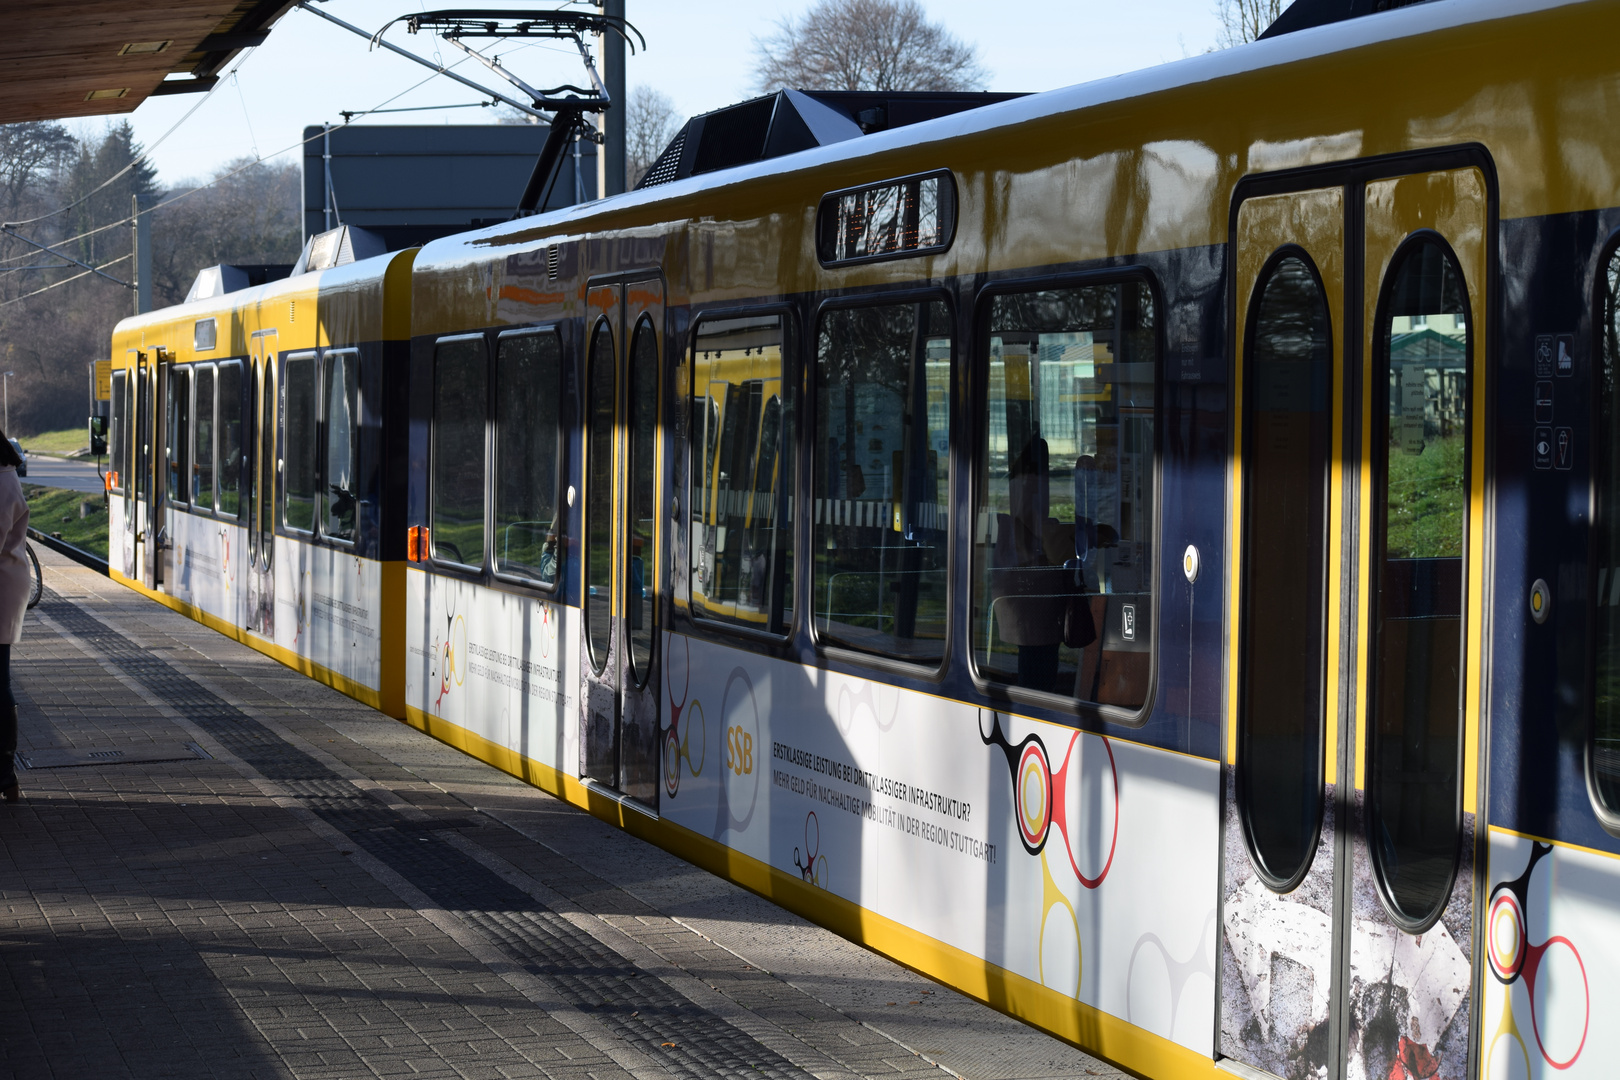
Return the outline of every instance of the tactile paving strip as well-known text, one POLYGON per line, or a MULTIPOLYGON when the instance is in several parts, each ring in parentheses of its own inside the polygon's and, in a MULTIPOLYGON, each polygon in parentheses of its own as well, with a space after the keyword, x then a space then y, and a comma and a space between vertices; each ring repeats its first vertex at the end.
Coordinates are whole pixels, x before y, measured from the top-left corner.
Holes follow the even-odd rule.
MULTIPOLYGON (((446 826, 408 821, 363 793, 315 759, 155 655, 148 652, 47 588, 41 603, 42 613, 87 644, 137 683, 198 726, 227 749, 430 897, 436 904, 474 926, 523 969, 549 980, 578 1008, 677 1076, 697 1078, 738 1076, 803 1077, 807 1073, 733 1025, 696 1004, 658 978, 649 975, 535 899, 462 852, 435 838, 446 826)), ((459 819, 450 828, 475 823, 459 819)))

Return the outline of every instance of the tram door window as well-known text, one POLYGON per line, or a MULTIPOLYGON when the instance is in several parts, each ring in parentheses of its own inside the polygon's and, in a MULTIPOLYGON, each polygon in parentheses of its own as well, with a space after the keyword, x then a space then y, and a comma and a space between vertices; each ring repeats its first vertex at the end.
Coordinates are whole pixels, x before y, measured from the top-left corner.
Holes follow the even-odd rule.
POLYGON ((613 607, 611 600, 613 569, 614 445, 617 379, 613 329, 605 318, 593 330, 588 357, 587 463, 585 521, 586 545, 584 600, 588 649, 593 669, 600 675, 607 669, 612 641, 613 607))
POLYGON ((496 364, 496 438, 494 563, 497 573, 550 586, 558 581, 561 532, 558 494, 561 452, 562 351, 557 332, 509 334, 498 340, 496 364))
POLYGON ((214 473, 215 461, 215 369, 213 365, 200 365, 193 369, 193 435, 191 439, 192 460, 190 501, 196 509, 206 512, 215 509, 214 473))
POLYGON ((357 514, 361 495, 358 489, 359 409, 359 366, 357 353, 347 350, 326 352, 323 360, 324 402, 322 418, 325 448, 320 483, 321 528, 323 536, 352 544, 357 534, 357 514))
POLYGON ((485 555, 485 488, 488 376, 485 341, 481 335, 443 340, 437 344, 434 363, 434 411, 432 459, 432 510, 430 540, 433 559, 482 569, 485 555))
POLYGON ((656 624, 655 590, 649 576, 657 572, 654 561, 657 508, 657 429, 660 383, 656 329, 650 319, 643 318, 636 327, 629 350, 627 401, 629 444, 627 498, 625 613, 631 679, 636 687, 645 688, 650 674, 656 624))
POLYGON ((275 483, 277 475, 276 436, 277 400, 274 362, 267 358, 261 369, 261 380, 257 397, 259 445, 257 455, 257 475, 254 492, 256 548, 261 568, 269 568, 273 558, 275 503, 275 483))
POLYGON ((700 617, 773 633, 784 633, 791 621, 792 581, 793 400, 784 367, 784 324, 780 315, 704 321, 699 326, 693 342, 693 418, 704 426, 691 434, 694 509, 691 544, 691 603, 700 617))
POLYGON ((1464 595, 1468 489, 1468 401, 1466 391, 1446 394, 1447 382, 1468 383, 1469 313, 1462 273, 1444 241, 1421 235, 1397 253, 1381 293, 1376 392, 1382 399, 1372 444, 1377 585, 1372 640, 1374 683, 1368 753, 1368 821, 1372 857, 1393 913, 1416 926, 1432 922, 1449 898, 1460 839, 1460 763, 1463 731, 1464 595))
POLYGON ((285 424, 282 446, 283 523, 287 528, 302 532, 312 532, 315 526, 316 482, 316 357, 312 354, 290 356, 284 361, 282 386, 285 424))
POLYGON ((1238 809, 1251 859, 1264 884, 1278 892, 1291 892, 1308 871, 1316 848, 1323 806, 1329 469, 1332 441, 1333 338, 1324 286, 1308 251, 1291 244, 1280 249, 1261 273, 1250 304, 1250 326, 1245 336, 1242 477, 1244 487, 1242 561, 1244 616, 1242 635, 1237 767, 1238 809))
POLYGON ((1157 349, 1157 320, 1153 296, 1145 283, 1133 280, 1108 285, 1000 294, 991 299, 987 375, 977 460, 972 627, 974 655, 981 675, 1010 685, 1134 711, 1146 704, 1152 668, 1157 349))
POLYGON ((108 439, 111 479, 110 489, 119 493, 125 492, 127 483, 126 475, 129 452, 128 407, 126 397, 130 380, 123 370, 112 373, 110 412, 108 439))
POLYGON ((949 309, 941 301, 837 309, 824 314, 818 328, 816 357, 812 567, 816 633, 819 641, 932 665, 943 660, 948 624, 947 589, 950 382, 952 370, 952 329, 949 309))
POLYGON ((167 384, 165 457, 166 495, 170 503, 183 505, 189 501, 190 491, 188 441, 190 425, 190 368, 171 366, 168 371, 167 384))
POLYGON ((1596 562, 1593 683, 1593 728, 1588 752, 1592 791, 1602 812, 1620 816, 1620 248, 1611 253, 1599 276, 1599 348, 1601 374, 1598 386, 1597 436, 1594 442, 1595 502, 1593 541, 1596 562))
POLYGON ((221 513, 234 518, 239 514, 239 492, 244 456, 242 413, 242 365, 235 361, 220 364, 217 369, 218 418, 217 423, 217 476, 218 508, 221 513))

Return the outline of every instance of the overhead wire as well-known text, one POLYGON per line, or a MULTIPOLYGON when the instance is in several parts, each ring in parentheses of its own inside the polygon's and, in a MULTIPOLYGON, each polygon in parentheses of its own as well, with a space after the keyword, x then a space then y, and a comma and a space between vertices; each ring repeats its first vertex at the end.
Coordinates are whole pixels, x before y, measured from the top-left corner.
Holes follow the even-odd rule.
POLYGON ((124 261, 132 257, 132 253, 128 253, 107 261, 94 268, 82 271, 79 273, 26 294, 4 301, 0 301, 0 308, 17 303, 71 282, 94 274, 107 267, 124 261))
MULTIPOLYGON (((177 130, 208 101, 223 82, 223 78, 213 84, 193 106, 173 125, 150 146, 123 168, 92 190, 73 202, 50 212, 33 218, 4 224, 12 227, 32 224, 57 216, 81 205, 143 162, 171 135, 177 130)), ((249 47, 233 68, 227 77, 234 79, 236 73, 257 48, 249 47)))

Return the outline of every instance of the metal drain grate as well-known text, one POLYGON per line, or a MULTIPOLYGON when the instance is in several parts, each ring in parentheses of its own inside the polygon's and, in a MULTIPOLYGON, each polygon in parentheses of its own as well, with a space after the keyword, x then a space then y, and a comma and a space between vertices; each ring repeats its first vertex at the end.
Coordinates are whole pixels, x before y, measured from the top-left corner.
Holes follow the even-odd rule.
POLYGON ((120 748, 82 748, 60 747, 20 751, 17 755, 18 765, 27 770, 86 767, 113 764, 133 764, 190 761, 211 758, 198 744, 188 742, 184 744, 150 744, 120 748))

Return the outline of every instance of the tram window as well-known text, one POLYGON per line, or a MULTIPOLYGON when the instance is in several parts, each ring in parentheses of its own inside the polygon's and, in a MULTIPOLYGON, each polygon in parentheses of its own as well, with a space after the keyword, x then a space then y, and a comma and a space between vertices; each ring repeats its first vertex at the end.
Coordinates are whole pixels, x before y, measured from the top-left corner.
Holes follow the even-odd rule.
POLYGON ((693 610, 699 615, 733 625, 775 633, 784 632, 791 621, 792 583, 793 400, 791 379, 785 371, 785 330, 781 315, 708 320, 699 324, 693 344, 693 398, 708 404, 695 410, 691 471, 694 492, 689 551, 693 610))
POLYGON ((108 434, 109 462, 112 479, 111 490, 121 493, 125 491, 128 448, 127 413, 126 397, 128 385, 128 375, 123 371, 116 371, 112 374, 111 389, 110 416, 108 434))
POLYGON ((1600 334, 1601 380, 1598 384, 1599 409, 1593 466, 1596 497, 1593 544, 1597 563, 1594 630, 1593 730, 1588 751, 1593 793, 1603 810, 1620 816, 1620 248, 1609 257, 1600 284, 1602 289, 1600 334))
POLYGON ((284 511, 283 522, 288 528, 305 532, 313 531, 315 525, 316 477, 316 358, 312 355, 288 357, 284 365, 283 380, 284 435, 282 446, 284 511))
POLYGON ((1436 918, 1447 902, 1460 844, 1460 774, 1466 532, 1469 333, 1464 281, 1448 249, 1436 238, 1422 237, 1399 251, 1384 284, 1377 358, 1385 375, 1377 380, 1384 399, 1373 411, 1380 428, 1373 437, 1376 587, 1373 596, 1372 680, 1367 783, 1369 843, 1386 902, 1398 917, 1414 927, 1436 918))
POLYGON ((949 171, 829 194, 823 199, 818 212, 818 253, 823 263, 835 265, 943 251, 950 247, 955 225, 955 183, 949 171))
POLYGON ((943 657, 948 625, 947 580, 949 413, 952 342, 949 309, 938 300, 837 310, 824 314, 818 329, 815 379, 816 423, 813 493, 812 596, 818 640, 908 660, 937 664, 943 657))
POLYGON ((211 365, 196 367, 193 376, 193 402, 194 432, 192 440, 191 501, 198 510, 213 510, 215 500, 214 491, 215 380, 215 368, 211 365))
POLYGON ((189 470, 187 465, 190 403, 190 368, 170 367, 166 381, 167 391, 167 425, 165 450, 167 481, 167 496, 171 503, 183 505, 189 501, 189 470))
POLYGON ((481 568, 484 556, 485 426, 488 375, 484 340, 480 336, 439 342, 435 356, 431 541, 433 558, 481 568))
POLYGON ((1321 812, 1325 715, 1325 614, 1327 547, 1327 481, 1332 422, 1330 403, 1333 359, 1327 305, 1317 273, 1302 250, 1285 248, 1262 275, 1255 292, 1245 359, 1242 660, 1237 792, 1245 839, 1266 884, 1281 891, 1292 890, 1308 867, 1316 846, 1321 812))
POLYGON ((503 337, 497 345, 496 376, 496 423, 495 562, 497 571, 551 585, 557 580, 561 525, 557 495, 560 472, 561 343, 555 331, 503 337))
POLYGON ((972 640, 977 669, 986 678, 1016 686, 1134 710, 1146 703, 1152 667, 1155 419, 1157 365, 1156 311, 1150 289, 1139 281, 999 295, 991 300, 988 371, 979 428, 973 550, 972 640))
POLYGON ((359 388, 358 355, 352 351, 332 351, 325 355, 325 452, 322 501, 323 511, 322 532, 327 537, 346 542, 354 542, 360 494, 358 490, 359 388))
POLYGON ((218 508, 221 513, 233 517, 239 513, 239 488, 244 457, 242 412, 242 368, 239 361, 219 364, 217 372, 218 417, 216 426, 218 474, 217 478, 218 508))

